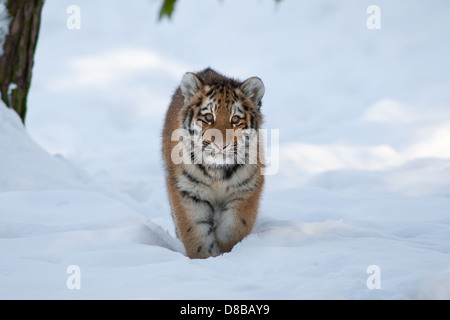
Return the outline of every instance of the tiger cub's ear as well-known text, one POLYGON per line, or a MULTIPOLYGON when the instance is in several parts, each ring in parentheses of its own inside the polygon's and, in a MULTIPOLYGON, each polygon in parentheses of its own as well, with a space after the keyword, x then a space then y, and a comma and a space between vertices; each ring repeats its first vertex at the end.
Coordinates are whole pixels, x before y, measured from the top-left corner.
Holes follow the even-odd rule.
POLYGON ((202 83, 198 77, 195 74, 188 72, 183 76, 180 87, 184 98, 185 103, 189 102, 192 97, 203 87, 202 83))
POLYGON ((245 95, 252 101, 254 105, 258 108, 261 106, 261 100, 264 95, 265 91, 265 87, 261 79, 257 77, 252 77, 244 81, 240 86, 240 88, 245 95))

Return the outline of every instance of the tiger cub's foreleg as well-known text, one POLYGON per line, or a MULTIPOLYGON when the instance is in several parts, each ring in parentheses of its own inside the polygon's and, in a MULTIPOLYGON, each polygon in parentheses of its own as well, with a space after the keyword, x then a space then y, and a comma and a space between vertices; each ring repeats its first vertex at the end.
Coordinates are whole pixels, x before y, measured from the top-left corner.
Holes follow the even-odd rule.
POLYGON ((177 234, 181 239, 185 247, 188 258, 205 258, 219 255, 220 251, 216 240, 215 233, 214 209, 208 201, 202 200, 188 192, 176 190, 176 196, 174 193, 174 207, 176 211, 176 224, 177 234))
POLYGON ((258 205, 258 199, 259 195, 255 194, 249 198, 244 200, 234 202, 232 207, 226 209, 220 213, 217 220, 216 233, 216 237, 220 251, 223 252, 228 252, 245 237, 251 233, 257 217, 258 205))

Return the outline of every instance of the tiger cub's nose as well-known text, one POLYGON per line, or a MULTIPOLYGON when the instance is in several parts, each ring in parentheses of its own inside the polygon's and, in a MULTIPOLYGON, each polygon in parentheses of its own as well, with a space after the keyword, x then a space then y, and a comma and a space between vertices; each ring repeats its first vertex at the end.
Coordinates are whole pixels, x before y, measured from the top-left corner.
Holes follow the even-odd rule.
POLYGON ((230 143, 225 144, 223 143, 219 143, 214 141, 213 143, 215 147, 219 149, 220 150, 224 150, 229 144, 230 143))

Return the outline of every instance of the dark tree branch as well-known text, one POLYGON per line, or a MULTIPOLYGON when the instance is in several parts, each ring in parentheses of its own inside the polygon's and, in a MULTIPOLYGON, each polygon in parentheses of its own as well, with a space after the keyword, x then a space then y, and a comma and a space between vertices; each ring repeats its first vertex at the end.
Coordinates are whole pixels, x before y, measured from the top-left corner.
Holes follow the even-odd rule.
POLYGON ((30 86, 35 52, 39 32, 41 12, 43 4, 43 0, 8 0, 6 6, 10 19, 9 31, 5 39, 3 46, 3 54, 0 58, 0 93, 2 101, 9 107, 15 110, 24 122, 27 108, 27 97, 30 86))
MULTIPOLYGON (((165 18, 170 19, 172 16, 177 0, 164 0, 160 10, 159 13, 159 20, 161 20, 165 18)), ((273 0, 277 3, 281 2, 283 0, 273 0)))

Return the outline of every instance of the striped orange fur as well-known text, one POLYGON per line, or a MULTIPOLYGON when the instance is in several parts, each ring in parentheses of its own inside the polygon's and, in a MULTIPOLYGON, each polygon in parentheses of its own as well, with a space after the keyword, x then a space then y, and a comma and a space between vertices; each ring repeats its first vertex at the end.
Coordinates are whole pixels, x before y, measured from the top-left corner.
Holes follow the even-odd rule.
POLYGON ((264 84, 258 77, 252 77, 243 82, 226 77, 209 68, 197 73, 186 73, 173 96, 165 118, 162 141, 162 150, 166 173, 166 183, 173 218, 177 235, 183 243, 189 258, 205 258, 231 251, 233 247, 251 232, 257 217, 259 204, 265 177, 261 174, 262 162, 260 141, 253 135, 262 125, 261 100, 264 94, 264 84), (258 152, 254 162, 250 161, 249 150, 250 141, 256 141, 258 152), (176 131, 182 131, 182 138, 173 136, 176 131), (184 161, 174 161, 175 156, 184 161), (196 147, 191 147, 197 142, 196 147))

